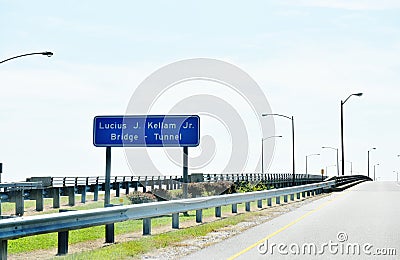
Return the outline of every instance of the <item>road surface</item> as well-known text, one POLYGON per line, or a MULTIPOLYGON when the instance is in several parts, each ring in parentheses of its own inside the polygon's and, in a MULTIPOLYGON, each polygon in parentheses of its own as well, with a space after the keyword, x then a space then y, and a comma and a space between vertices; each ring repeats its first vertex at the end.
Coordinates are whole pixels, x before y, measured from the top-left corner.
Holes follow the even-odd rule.
POLYGON ((308 204, 256 227, 250 229, 236 236, 187 256, 183 259, 323 259, 400 259, 400 184, 395 182, 365 182, 341 192, 337 192, 308 204))

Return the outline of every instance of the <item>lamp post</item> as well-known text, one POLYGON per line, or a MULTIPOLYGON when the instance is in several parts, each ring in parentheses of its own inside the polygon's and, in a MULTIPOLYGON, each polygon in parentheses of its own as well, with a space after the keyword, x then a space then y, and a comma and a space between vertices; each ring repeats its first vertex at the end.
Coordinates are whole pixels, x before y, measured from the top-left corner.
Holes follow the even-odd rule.
POLYGON ((37 52, 24 54, 16 56, 0 61, 0 63, 3 63, 10 60, 26 56, 35 55, 44 55, 48 57, 50 57, 54 54, 51 52, 47 51, 45 52, 37 52))
POLYGON ((264 141, 270 138, 279 138, 283 136, 268 136, 270 137, 262 138, 261 141, 261 145, 262 143, 261 148, 262 151, 261 156, 261 172, 264 173, 264 141))
MULTIPOLYGON (((1 61, 0 60, 0 64, 8 61, 14 59, 26 56, 35 55, 44 55, 50 57, 54 54, 53 53, 48 51, 44 52, 37 52, 24 54, 15 56, 1 61)), ((2 163, 1 162, 0 165, 0 184, 1 182, 2 165, 2 163)), ((1 209, 0 211, 1 213, 1 209)))
POLYGON ((306 162, 305 160, 306 164, 305 166, 306 168, 306 174, 308 174, 308 166, 307 168, 308 164, 308 157, 313 156, 318 156, 321 154, 317 153, 319 154, 314 154, 306 155, 306 162))
POLYGON ((290 117, 285 115, 277 114, 262 114, 262 116, 278 116, 286 118, 290 120, 291 120, 292 124, 292 178, 292 186, 296 185, 295 184, 295 144, 294 127, 294 117, 292 116, 290 117))
POLYGON ((350 163, 351 169, 350 167, 350 172, 352 176, 353 171, 352 170, 352 162, 350 161, 345 161, 349 163, 350 163))
POLYGON ((374 167, 374 181, 376 181, 376 166, 379 166, 379 162, 378 164, 375 164, 374 167))
POLYGON ((336 159, 337 163, 336 161, 337 170, 337 174, 339 177, 339 158, 338 160, 339 156, 339 151, 338 153, 339 149, 338 148, 330 147, 323 146, 322 148, 325 149, 331 149, 336 150, 336 159))
POLYGON ((341 99, 341 138, 342 160, 342 165, 341 163, 342 171, 342 175, 344 175, 344 160, 345 162, 344 155, 344 147, 343 130, 343 106, 346 102, 351 96, 361 96, 364 94, 362 93, 356 93, 349 95, 343 102, 341 99))
POLYGON ((368 154, 367 159, 367 169, 368 177, 370 176, 369 171, 370 173, 370 151, 375 150, 377 149, 374 147, 369 150, 368 151, 367 156, 368 154))

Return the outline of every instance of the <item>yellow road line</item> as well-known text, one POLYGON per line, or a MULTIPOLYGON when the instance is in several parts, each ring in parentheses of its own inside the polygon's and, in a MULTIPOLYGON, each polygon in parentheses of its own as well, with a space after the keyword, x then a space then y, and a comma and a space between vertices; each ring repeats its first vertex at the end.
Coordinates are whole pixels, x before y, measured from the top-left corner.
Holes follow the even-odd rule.
POLYGON ((305 214, 293 221, 283 227, 272 233, 260 240, 248 247, 234 255, 228 258, 228 260, 232 260, 236 258, 254 248, 265 241, 265 240, 269 239, 283 231, 297 223, 308 216, 319 210, 335 200, 341 197, 349 191, 349 189, 348 189, 338 196, 330 200, 325 202, 315 209, 305 214))

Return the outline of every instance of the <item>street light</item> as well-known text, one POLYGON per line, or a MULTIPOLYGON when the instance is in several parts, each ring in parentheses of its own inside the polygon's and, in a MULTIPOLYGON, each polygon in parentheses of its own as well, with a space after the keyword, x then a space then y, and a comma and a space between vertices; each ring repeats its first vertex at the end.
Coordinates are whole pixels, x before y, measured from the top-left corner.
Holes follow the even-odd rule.
POLYGON ((261 157, 261 163, 262 173, 264 173, 264 141, 270 138, 278 138, 283 136, 268 136, 270 137, 262 138, 261 142, 262 146, 261 145, 262 149, 261 147, 262 150, 261 157))
POLYGON ((370 176, 369 171, 370 173, 370 151, 375 150, 376 150, 375 146, 373 149, 372 147, 369 151, 368 149, 368 157, 367 155, 368 161, 367 159, 368 163, 368 168, 367 166, 368 170, 367 168, 368 176, 369 177, 370 176))
POLYGON ((379 166, 379 162, 378 164, 375 164, 374 167, 374 181, 376 181, 376 176, 375 178, 376 174, 375 176, 376 171, 375 166, 379 166))
POLYGON ((344 155, 344 147, 343 130, 343 106, 346 102, 351 96, 361 96, 364 94, 362 93, 356 93, 349 95, 343 102, 341 99, 341 140, 342 158, 342 165, 341 163, 342 171, 342 175, 344 175, 344 160, 345 162, 344 155))
MULTIPOLYGON (((20 55, 16 56, 0 61, 0 64, 10 60, 26 56, 33 55, 45 55, 49 57, 50 57, 54 54, 51 52, 47 51, 45 52, 37 52, 25 54, 20 55)), ((0 184, 1 182, 2 165, 2 163, 1 162, 0 165, 0 184)))
POLYGON ((295 184, 295 144, 294 127, 294 118, 293 116, 289 117, 289 116, 278 114, 262 114, 262 116, 278 116, 286 118, 292 121, 292 186, 296 185, 295 184))
POLYGON ((353 171, 351 170, 353 169, 352 166, 352 162, 350 161, 345 161, 349 163, 350 163, 351 169, 350 167, 350 172, 352 176, 353 171))
POLYGON ((325 149, 331 149, 336 150, 336 155, 337 165, 336 163, 337 169, 337 174, 339 177, 339 157, 338 153, 339 154, 338 150, 339 150, 338 148, 330 147, 323 146, 322 148, 325 149))
POLYGON ((308 174, 308 167, 307 169, 308 162, 307 164, 308 160, 308 157, 311 156, 318 156, 321 154, 317 153, 319 154, 314 154, 306 155, 306 174, 308 174))
POLYGON ((25 54, 20 55, 16 56, 0 61, 0 63, 3 63, 10 60, 26 56, 35 55, 44 55, 48 57, 50 57, 54 54, 51 52, 48 51, 44 52, 37 52, 25 54))

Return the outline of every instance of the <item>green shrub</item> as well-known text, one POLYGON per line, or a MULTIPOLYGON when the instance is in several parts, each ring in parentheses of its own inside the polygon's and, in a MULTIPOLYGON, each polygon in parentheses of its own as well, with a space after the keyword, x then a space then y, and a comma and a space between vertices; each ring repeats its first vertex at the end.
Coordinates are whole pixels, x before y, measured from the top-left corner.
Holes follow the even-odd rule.
POLYGON ((193 198, 195 197, 199 197, 205 195, 205 191, 204 184, 202 183, 189 183, 188 186, 188 192, 193 198))
POLYGON ((144 193, 139 191, 135 191, 126 196, 131 202, 132 204, 136 204, 153 202, 157 201, 157 197, 150 193, 144 193))
POLYGON ((237 192, 246 192, 259 191, 266 190, 268 189, 268 185, 266 183, 260 182, 253 183, 244 181, 236 183, 235 188, 237 192))
POLYGON ((227 194, 236 193, 236 191, 234 183, 229 181, 220 181, 216 182, 208 182, 202 183, 203 185, 207 195, 210 196, 216 195, 227 194))
POLYGON ((158 201, 164 201, 169 200, 173 197, 172 196, 169 191, 168 191, 164 189, 155 189, 150 192, 155 196, 158 201))

